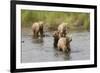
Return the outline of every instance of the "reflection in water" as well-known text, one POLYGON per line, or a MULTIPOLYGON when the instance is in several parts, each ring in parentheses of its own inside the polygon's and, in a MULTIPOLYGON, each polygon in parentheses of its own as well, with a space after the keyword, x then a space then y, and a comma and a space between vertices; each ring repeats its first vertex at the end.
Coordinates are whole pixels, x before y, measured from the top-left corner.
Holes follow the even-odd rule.
POLYGON ((39 44, 40 42, 40 44, 43 43, 43 37, 39 37, 35 38, 33 36, 32 41, 33 45, 35 43, 39 44))
POLYGON ((70 52, 67 53, 67 52, 58 51, 56 47, 55 49, 54 47, 55 57, 61 57, 61 55, 64 60, 69 60, 70 58, 70 52))
POLYGON ((53 61, 63 61, 78 60, 86 60, 90 58, 90 41, 89 32, 77 33, 71 33, 73 34, 72 39, 73 39, 70 45, 71 45, 71 52, 69 53, 64 53, 62 52, 57 50, 57 48, 54 48, 53 45, 53 38, 51 33, 45 33, 45 36, 42 38, 38 37, 40 38, 33 38, 32 35, 30 35, 27 31, 27 34, 24 30, 25 33, 22 33, 22 61, 23 63, 36 62, 46 62, 50 61, 48 62, 53 61))

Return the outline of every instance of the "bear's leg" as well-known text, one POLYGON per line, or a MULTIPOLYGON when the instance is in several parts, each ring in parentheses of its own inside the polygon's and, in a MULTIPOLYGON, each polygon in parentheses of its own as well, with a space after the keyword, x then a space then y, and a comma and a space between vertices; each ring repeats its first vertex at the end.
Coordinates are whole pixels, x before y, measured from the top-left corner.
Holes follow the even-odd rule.
POLYGON ((71 51, 70 47, 70 43, 68 46, 68 48, 67 46, 69 53, 71 51))
POLYGON ((54 47, 57 48, 58 41, 59 40, 55 38, 54 41, 54 47))
POLYGON ((54 40, 54 46, 56 49, 57 45, 57 44, 54 40))
POLYGON ((66 48, 62 48, 62 49, 63 52, 67 52, 67 49, 66 48))
POLYGON ((35 31, 35 36, 37 39, 38 35, 38 31, 35 31))
POLYGON ((33 30, 33 37, 35 37, 35 30, 33 30))

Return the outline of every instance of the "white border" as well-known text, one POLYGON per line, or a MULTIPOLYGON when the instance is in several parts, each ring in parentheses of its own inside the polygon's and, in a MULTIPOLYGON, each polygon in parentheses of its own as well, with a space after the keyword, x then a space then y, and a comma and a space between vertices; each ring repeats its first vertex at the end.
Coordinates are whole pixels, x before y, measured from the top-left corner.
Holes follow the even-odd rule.
POLYGON ((46 6, 42 6, 28 5, 16 5, 16 69, 28 68, 32 68, 45 67, 61 66, 66 66, 79 65, 94 64, 94 10, 92 9, 76 8, 64 7, 58 7, 46 6), (20 45, 21 47, 20 41, 21 43, 21 9, 34 10, 39 10, 54 11, 58 11, 73 12, 81 12, 90 13, 90 26, 91 24, 90 29, 90 60, 76 61, 69 61, 55 62, 47 62, 33 63, 21 63, 21 49, 20 45))

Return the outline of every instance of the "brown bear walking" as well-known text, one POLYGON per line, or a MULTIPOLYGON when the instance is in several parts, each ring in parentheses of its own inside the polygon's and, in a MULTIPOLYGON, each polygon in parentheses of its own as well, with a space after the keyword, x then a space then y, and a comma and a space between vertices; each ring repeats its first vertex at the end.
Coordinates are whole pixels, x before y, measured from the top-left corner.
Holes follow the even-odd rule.
POLYGON ((38 37, 40 34, 41 38, 43 35, 43 24, 45 24, 41 21, 33 23, 32 27, 33 35, 34 37, 38 37))

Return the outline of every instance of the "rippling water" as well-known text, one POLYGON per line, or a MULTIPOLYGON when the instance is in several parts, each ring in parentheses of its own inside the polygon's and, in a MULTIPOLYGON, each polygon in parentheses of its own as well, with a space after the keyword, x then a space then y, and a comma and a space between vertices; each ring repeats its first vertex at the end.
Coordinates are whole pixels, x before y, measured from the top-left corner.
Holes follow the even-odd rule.
POLYGON ((21 46, 22 44, 21 53, 21 62, 23 63, 38 62, 59 61, 63 61, 78 60, 86 60, 90 59, 90 33, 88 32, 73 32, 71 33, 72 35, 71 49, 71 53, 68 55, 59 51, 53 47, 53 40, 52 33, 48 32, 45 33, 46 36, 42 38, 34 39, 33 40, 31 30, 25 29, 23 30, 22 31, 22 39, 21 46))

